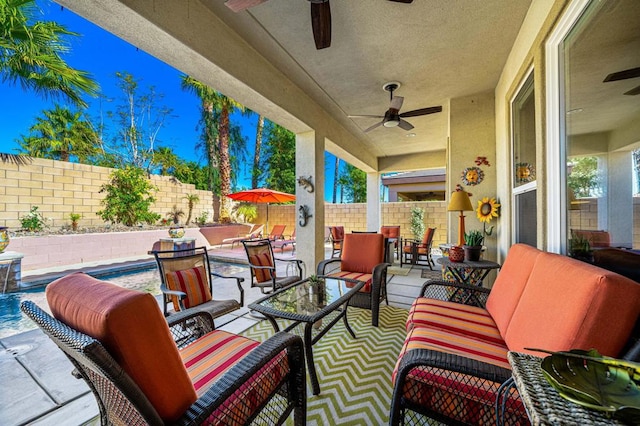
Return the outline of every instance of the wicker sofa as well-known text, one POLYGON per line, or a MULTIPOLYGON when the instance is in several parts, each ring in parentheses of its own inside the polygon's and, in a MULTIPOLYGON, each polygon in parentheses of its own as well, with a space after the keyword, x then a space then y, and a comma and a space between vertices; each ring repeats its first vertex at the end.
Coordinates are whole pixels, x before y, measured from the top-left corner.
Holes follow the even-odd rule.
MULTIPOLYGON (((511 248, 492 290, 441 281, 427 281, 423 287, 421 296, 412 304, 407 321, 407 336, 393 374, 394 388, 390 417, 390 424, 419 423, 425 416, 450 424, 494 424, 496 420, 494 405, 499 386, 511 376, 506 352, 513 351, 542 355, 526 348, 539 348, 556 351, 578 348, 586 349, 595 348, 605 355, 638 360, 638 320, 640 313, 640 285, 632 280, 612 272, 564 256, 543 252, 527 245, 517 244, 511 248)), ((529 424, 516 390, 510 390, 505 399, 505 424, 529 424)))

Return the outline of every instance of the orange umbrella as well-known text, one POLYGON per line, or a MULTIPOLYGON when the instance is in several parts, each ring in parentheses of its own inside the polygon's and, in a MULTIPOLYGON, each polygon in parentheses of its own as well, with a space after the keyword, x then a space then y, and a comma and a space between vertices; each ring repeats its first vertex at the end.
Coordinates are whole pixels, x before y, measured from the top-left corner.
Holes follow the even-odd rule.
POLYGON ((266 231, 269 232, 268 223, 268 219, 269 203, 280 203, 294 201, 296 199, 295 195, 265 188, 256 188, 258 189, 253 189, 241 191, 228 195, 228 197, 237 201, 242 201, 256 203, 267 203, 266 220, 266 231))

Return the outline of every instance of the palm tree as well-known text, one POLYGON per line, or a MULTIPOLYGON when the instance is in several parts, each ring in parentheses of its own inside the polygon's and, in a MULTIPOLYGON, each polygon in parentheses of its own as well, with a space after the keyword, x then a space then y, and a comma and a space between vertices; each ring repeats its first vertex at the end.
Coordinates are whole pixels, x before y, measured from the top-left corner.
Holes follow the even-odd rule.
POLYGON ((42 96, 67 99, 80 106, 86 107, 86 102, 82 99, 81 94, 97 95, 98 86, 88 73, 71 67, 61 57, 70 51, 69 45, 65 37, 79 35, 54 22, 37 20, 39 11, 34 0, 2 0, 0 4, 0 72, 3 81, 21 85, 25 89, 34 91, 42 96))
POLYGON ((252 174, 252 189, 258 188, 259 178, 261 174, 260 169, 260 159, 261 153, 262 137, 264 126, 264 117, 261 115, 259 115, 257 124, 255 148, 253 165, 252 174))
POLYGON ((160 175, 166 176, 170 174, 171 170, 174 170, 179 167, 181 162, 180 158, 176 155, 172 149, 168 147, 159 147, 154 150, 153 155, 152 163, 160 168, 160 175))
MULTIPOLYGON (((197 95, 201 100, 204 129, 204 138, 209 166, 212 170, 217 167, 219 175, 219 193, 216 198, 220 205, 219 214, 219 219, 223 220, 230 217, 230 201, 226 196, 231 193, 231 178, 232 174, 230 152, 230 115, 236 110, 245 111, 244 107, 234 100, 225 96, 195 79, 188 76, 183 76, 181 85, 184 90, 189 91, 197 95)), ((215 194, 213 186, 213 172, 212 175, 212 190, 215 194)), ((214 215, 217 210, 214 202, 214 215)))
POLYGON ((188 194, 183 197, 183 199, 187 200, 188 204, 188 213, 186 221, 186 225, 189 225, 190 221, 191 221, 192 213, 194 207, 200 200, 198 195, 196 194, 188 194))
POLYGON ((36 123, 30 127, 30 134, 22 139, 19 143, 24 153, 32 156, 63 161, 69 161, 71 156, 75 156, 80 162, 85 162, 99 151, 95 142, 97 137, 90 123, 83 119, 83 113, 79 111, 73 112, 67 108, 56 105, 53 110, 44 110, 41 117, 36 117, 36 123))

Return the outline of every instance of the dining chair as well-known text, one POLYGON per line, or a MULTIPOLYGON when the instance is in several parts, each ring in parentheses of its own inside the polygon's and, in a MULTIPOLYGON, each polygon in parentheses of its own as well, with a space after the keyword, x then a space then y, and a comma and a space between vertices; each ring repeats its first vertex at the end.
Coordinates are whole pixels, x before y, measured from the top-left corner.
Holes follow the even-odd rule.
POLYGON ((251 286, 260 288, 263 294, 269 293, 275 290, 302 280, 302 261, 297 259, 281 259, 274 256, 272 245, 272 241, 265 239, 244 241, 243 242, 250 270, 251 278, 251 286), (283 276, 277 273, 276 261, 286 263, 285 275, 283 276))
POLYGON ((332 253, 331 257, 335 257, 340 258, 341 254, 343 240, 345 235, 343 226, 333 226, 329 227, 330 231, 330 236, 332 247, 332 253))
POLYGON ((421 241, 413 239, 402 239, 401 244, 402 250, 400 258, 401 264, 423 265, 425 264, 419 262, 426 262, 426 264, 432 271, 435 264, 431 253, 434 234, 435 234, 436 228, 427 228, 421 241))

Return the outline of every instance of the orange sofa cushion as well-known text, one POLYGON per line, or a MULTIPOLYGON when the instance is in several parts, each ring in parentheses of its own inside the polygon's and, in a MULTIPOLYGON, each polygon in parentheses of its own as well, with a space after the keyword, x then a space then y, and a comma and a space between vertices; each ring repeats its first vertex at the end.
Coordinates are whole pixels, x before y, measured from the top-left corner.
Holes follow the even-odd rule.
POLYGON ((196 393, 158 304, 152 295, 120 287, 94 278, 82 273, 74 273, 59 279, 48 285, 46 289, 46 297, 54 317, 71 327, 100 341, 123 369, 130 375, 155 408, 163 420, 171 422, 180 417, 197 398, 196 393))
POLYGON ((510 322, 524 289, 538 255, 543 252, 533 247, 525 244, 515 244, 510 248, 508 253, 492 288, 486 304, 486 309, 491 315, 503 337, 505 336, 510 322))
POLYGON ((625 277, 603 269, 568 257, 550 253, 539 253, 526 286, 507 329, 505 340, 511 351, 531 352, 524 348, 541 348, 554 351, 595 348, 604 355, 616 357, 623 348, 640 313, 640 285, 625 277))
MULTIPOLYGON (((266 267, 273 267, 274 265, 271 257, 269 253, 262 253, 258 254, 249 256, 249 261, 251 265, 261 266, 266 267)), ((275 275, 275 269, 258 268, 254 268, 253 270, 257 283, 262 283, 268 281, 272 281, 275 275)))
POLYGON ((371 274, 376 265, 383 263, 384 249, 384 236, 381 234, 366 234, 346 234, 344 238, 341 262, 341 271, 357 272, 371 274))

